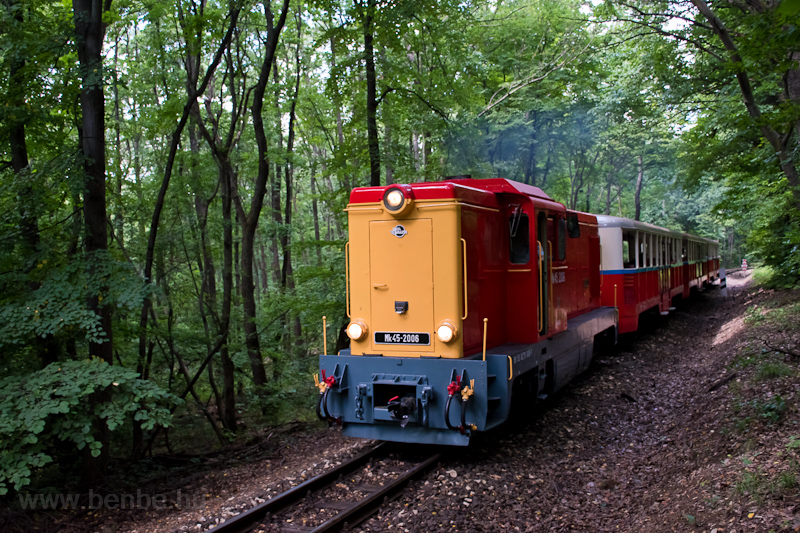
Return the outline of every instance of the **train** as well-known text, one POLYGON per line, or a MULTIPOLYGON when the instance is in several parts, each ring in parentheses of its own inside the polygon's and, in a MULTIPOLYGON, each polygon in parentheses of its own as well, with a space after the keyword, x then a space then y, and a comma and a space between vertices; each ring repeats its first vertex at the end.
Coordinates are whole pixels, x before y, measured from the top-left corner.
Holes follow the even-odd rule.
POLYGON ((678 300, 712 285, 719 277, 718 242, 628 219, 569 210, 537 187, 502 178, 478 179, 462 176, 431 182, 355 188, 348 202, 349 238, 345 248, 347 331, 351 347, 319 357, 317 416, 341 427, 344 435, 395 442, 467 446, 475 433, 487 431, 507 421, 513 408, 525 408, 531 403, 548 397, 589 367, 593 355, 603 346, 614 345, 619 334, 635 331, 644 312, 670 313, 678 300))

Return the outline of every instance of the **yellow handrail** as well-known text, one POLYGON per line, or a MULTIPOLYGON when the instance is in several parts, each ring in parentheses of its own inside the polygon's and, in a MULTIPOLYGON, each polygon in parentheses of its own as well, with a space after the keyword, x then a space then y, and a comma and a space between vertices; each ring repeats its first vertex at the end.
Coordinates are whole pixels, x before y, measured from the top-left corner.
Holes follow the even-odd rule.
POLYGON ((538 331, 542 333, 543 327, 543 278, 543 270, 542 272, 543 264, 543 248, 540 241, 537 240, 537 253, 538 257, 539 279, 539 300, 538 323, 538 331))
POLYGON ((323 345, 324 343, 323 354, 327 356, 327 333, 326 316, 323 316, 323 345))
POLYGON ((508 381, 512 380, 513 376, 513 361, 511 355, 507 356, 509 361, 509 374, 508 381))
POLYGON ((467 269, 467 244, 464 238, 461 238, 463 255, 463 282, 464 314, 461 318, 462 320, 466 320, 468 313, 468 292, 467 269))
POLYGON ((602 244, 599 244, 599 251, 600 261, 599 265, 600 273, 600 288, 602 288, 603 284, 603 263, 602 244))
POLYGON ((349 276, 349 246, 350 244, 348 240, 345 246, 345 250, 346 278, 346 312, 349 319, 351 317, 350 306, 350 299, 349 276))
POLYGON ((548 305, 552 304, 553 297, 552 282, 552 242, 548 241, 548 300, 548 305))
POLYGON ((487 334, 488 318, 484 318, 483 322, 484 322, 483 346, 483 361, 487 360, 486 359, 486 354, 487 334))

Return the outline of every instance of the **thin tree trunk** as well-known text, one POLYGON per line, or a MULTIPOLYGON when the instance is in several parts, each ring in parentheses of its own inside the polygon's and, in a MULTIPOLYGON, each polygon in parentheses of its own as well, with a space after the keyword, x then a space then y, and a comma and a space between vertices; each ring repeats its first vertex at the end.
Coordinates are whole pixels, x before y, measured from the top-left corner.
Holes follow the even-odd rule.
POLYGON ((122 160, 121 124, 120 101, 118 82, 118 67, 119 45, 120 41, 117 36, 114 43, 114 64, 112 81, 112 85, 114 97, 114 130, 115 134, 114 153, 115 196, 114 223, 115 232, 120 244, 120 247, 124 246, 125 239, 124 234, 124 220, 122 194, 123 175, 122 160))
POLYGON ((642 155, 639 155, 637 160, 638 164, 638 170, 634 201, 635 201, 635 215, 634 220, 638 221, 640 220, 641 208, 640 198, 643 182, 643 159, 642 155))
POLYGON ((222 274, 223 288, 220 336, 224 339, 220 350, 223 375, 223 425, 230 431, 237 431, 236 413, 235 382, 235 367, 230 357, 228 348, 229 328, 232 306, 232 268, 233 256, 231 180, 227 175, 219 175, 222 181, 221 186, 223 225, 223 270, 222 274))
POLYGON ((289 0, 284 0, 277 24, 273 25, 274 18, 269 4, 265 5, 265 14, 268 32, 264 57, 262 63, 258 81, 253 89, 252 117, 254 133, 258 151, 258 173, 253 189, 249 212, 245 213, 236 180, 232 183, 232 195, 242 228, 242 251, 241 255, 242 271, 242 294, 244 318, 245 341, 255 384, 260 387, 266 383, 266 374, 260 348, 256 323, 256 308, 254 296, 253 271, 254 237, 262 207, 270 171, 270 164, 268 152, 268 143, 263 121, 264 96, 274 60, 280 34, 288 14, 289 0))
POLYGON ((380 152, 377 121, 377 86, 374 59, 373 34, 373 21, 375 10, 375 0, 366 0, 366 7, 363 13, 364 51, 366 67, 367 97, 367 116, 368 149, 370 161, 370 186, 380 186, 380 152))
MULTIPOLYGON (((338 84, 334 94, 334 105, 336 109, 336 124, 338 145, 334 146, 334 150, 343 148, 344 140, 341 98, 339 91, 338 84)), ((332 34, 330 38, 331 58, 331 70, 333 71, 337 68, 335 39, 332 34)), ((351 188, 349 173, 343 171, 342 175, 344 182, 345 191, 351 188)), ((329 16, 329 22, 332 26, 332 17, 329 16)))
MULTIPOLYGON (((312 169, 310 181, 311 186, 312 204, 312 213, 316 246, 317 265, 321 266, 322 262, 320 240, 321 242, 321 237, 319 219, 319 214, 316 187, 316 181, 314 169, 312 169)), ((262 252, 263 254, 263 247, 262 252)))

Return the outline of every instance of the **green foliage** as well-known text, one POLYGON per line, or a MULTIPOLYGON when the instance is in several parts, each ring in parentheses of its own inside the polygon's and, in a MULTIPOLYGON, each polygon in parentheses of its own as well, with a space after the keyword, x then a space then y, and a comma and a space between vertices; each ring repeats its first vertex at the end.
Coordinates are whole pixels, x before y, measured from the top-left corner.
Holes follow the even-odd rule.
POLYGON ((17 491, 29 484, 36 471, 54 461, 56 445, 61 442, 71 443, 77 451, 87 448, 95 458, 101 453, 102 444, 95 436, 103 423, 111 432, 121 427, 130 415, 142 423, 143 428, 150 429, 157 425, 169 425, 171 420, 170 407, 181 401, 149 381, 141 380, 136 372, 97 360, 87 360, 52 364, 41 370, 28 375, 8 377, 0 381, 0 495, 7 493, 10 485, 17 491))
POLYGON ((101 342, 104 334, 99 325, 99 317, 86 308, 86 301, 92 295, 98 295, 101 305, 112 306, 118 309, 132 311, 139 309, 147 290, 145 285, 130 265, 115 260, 106 253, 93 255, 83 260, 75 259, 59 265, 51 265, 46 258, 38 262, 30 274, 17 271, 0 275, 0 348, 9 348, 13 345, 21 346, 31 342, 32 338, 58 334, 63 330, 68 330, 74 335, 80 333, 86 341, 101 342), (31 281, 36 282, 38 289, 29 292, 28 288, 31 281))
POLYGON ((758 381, 765 381, 793 375, 795 372, 790 366, 780 361, 771 362, 769 361, 765 361, 758 366, 754 378, 758 381))
POLYGON ((752 403, 754 409, 758 414, 759 417, 766 420, 770 423, 774 423, 780 420, 787 409, 787 405, 780 395, 776 395, 764 401, 754 400, 752 403))

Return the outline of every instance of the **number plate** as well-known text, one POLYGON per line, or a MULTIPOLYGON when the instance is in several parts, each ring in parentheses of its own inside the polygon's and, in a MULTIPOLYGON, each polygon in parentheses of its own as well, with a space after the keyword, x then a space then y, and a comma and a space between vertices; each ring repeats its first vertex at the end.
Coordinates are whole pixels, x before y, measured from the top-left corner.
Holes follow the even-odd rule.
POLYGON ((374 344, 410 345, 430 345, 430 333, 391 332, 374 332, 374 344))

